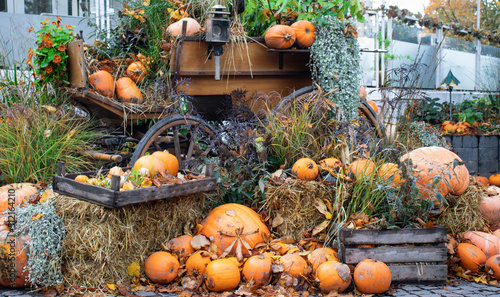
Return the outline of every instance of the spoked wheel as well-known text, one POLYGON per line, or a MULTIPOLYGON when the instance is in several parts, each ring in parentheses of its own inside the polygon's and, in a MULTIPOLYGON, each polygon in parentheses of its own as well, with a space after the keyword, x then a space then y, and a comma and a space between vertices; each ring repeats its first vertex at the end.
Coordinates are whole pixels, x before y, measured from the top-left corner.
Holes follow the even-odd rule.
POLYGON ((148 152, 161 151, 167 150, 176 156, 179 161, 179 168, 184 169, 190 169, 202 163, 204 158, 215 154, 214 145, 214 141, 215 133, 213 127, 201 119, 193 116, 174 115, 162 119, 150 128, 140 141, 137 146, 131 159, 130 166, 133 166, 137 159, 144 155, 148 152))
MULTIPOLYGON (((379 125, 377 115, 370 105, 366 101, 360 97, 361 106, 358 108, 371 123, 374 127, 378 137, 383 139, 385 136, 383 126, 379 125)), ((308 86, 297 90, 285 97, 273 108, 272 112, 276 113, 294 101, 298 98, 302 96, 306 96, 315 90, 314 86, 308 86)))

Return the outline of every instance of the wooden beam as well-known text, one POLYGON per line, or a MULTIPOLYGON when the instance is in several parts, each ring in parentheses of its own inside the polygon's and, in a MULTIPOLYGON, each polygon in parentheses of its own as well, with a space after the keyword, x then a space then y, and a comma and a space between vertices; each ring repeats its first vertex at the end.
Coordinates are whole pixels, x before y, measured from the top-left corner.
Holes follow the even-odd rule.
POLYGON ((371 248, 345 248, 343 255, 346 264, 356 264, 365 259, 373 259, 381 261, 385 263, 427 262, 444 262, 447 258, 447 252, 446 248, 444 244, 436 246, 390 246, 371 248))
POLYGON ((379 245, 402 244, 416 244, 439 243, 446 242, 446 228, 441 226, 436 228, 417 228, 395 229, 351 229, 347 228, 340 230, 339 239, 346 246, 369 244, 379 245))

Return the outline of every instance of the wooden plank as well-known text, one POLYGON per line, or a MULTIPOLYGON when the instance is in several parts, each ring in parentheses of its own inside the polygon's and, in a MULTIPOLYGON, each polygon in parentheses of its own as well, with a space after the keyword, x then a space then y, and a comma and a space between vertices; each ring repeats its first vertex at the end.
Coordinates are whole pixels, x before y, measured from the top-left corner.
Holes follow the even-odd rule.
POLYGON ((438 283, 445 282, 447 278, 447 264, 428 265, 415 263, 408 265, 388 265, 391 272, 392 282, 402 283, 427 282, 434 282, 438 283))
POLYGON ((109 207, 115 207, 115 191, 102 187, 95 186, 76 181, 66 177, 54 176, 53 181, 53 188, 54 192, 68 196, 77 198, 86 201, 109 207))
POLYGON ((340 240, 345 246, 369 244, 379 245, 398 244, 416 244, 439 243, 446 242, 446 228, 442 226, 435 228, 414 228, 382 230, 380 229, 353 229, 345 228, 341 230, 339 236, 340 240))
POLYGON ((85 66, 84 45, 82 40, 76 40, 69 43, 67 48, 68 58, 68 68, 69 78, 70 84, 72 88, 85 88, 87 83, 87 78, 85 66))
POLYGON ((343 254, 344 260, 346 264, 356 264, 365 259, 373 259, 388 263, 424 262, 444 262, 447 258, 447 250, 445 244, 441 244, 436 246, 389 246, 370 248, 352 248, 346 247, 343 254))
MULTIPOLYGON (((309 76, 311 75, 309 70, 292 70, 288 71, 278 70, 262 70, 250 71, 246 70, 242 71, 238 70, 233 70, 229 71, 221 71, 221 75, 224 76, 228 75, 233 76, 273 76, 277 75, 290 76, 296 76, 300 75, 309 76)), ((181 70, 180 73, 181 76, 210 76, 214 77, 215 73, 215 70, 181 70)))

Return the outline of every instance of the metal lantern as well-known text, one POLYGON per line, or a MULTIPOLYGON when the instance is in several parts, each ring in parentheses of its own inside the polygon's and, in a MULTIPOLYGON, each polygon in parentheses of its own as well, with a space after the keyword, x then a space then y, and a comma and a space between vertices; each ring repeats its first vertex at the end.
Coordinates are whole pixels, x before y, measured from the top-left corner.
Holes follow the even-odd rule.
POLYGON ((206 24, 206 34, 205 38, 206 42, 215 43, 226 43, 230 41, 230 20, 226 17, 230 15, 230 13, 226 11, 226 7, 223 5, 216 5, 212 7, 213 11, 209 11, 208 14, 213 14, 212 18, 207 19, 206 24))
POLYGON ((442 86, 443 88, 447 87, 450 93, 449 101, 450 109, 450 122, 452 119, 452 93, 453 87, 457 86, 460 82, 453 74, 451 70, 448 73, 448 74, 444 80, 443 79, 442 86))

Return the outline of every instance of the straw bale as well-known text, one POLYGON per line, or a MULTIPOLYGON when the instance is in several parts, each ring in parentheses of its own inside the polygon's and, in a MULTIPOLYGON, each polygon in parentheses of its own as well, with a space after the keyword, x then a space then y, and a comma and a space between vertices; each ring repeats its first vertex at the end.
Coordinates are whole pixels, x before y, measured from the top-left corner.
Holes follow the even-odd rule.
POLYGON ((149 255, 154 252, 162 249, 161 244, 174 237, 179 236, 194 226, 196 218, 201 218, 206 214, 205 207, 205 194, 199 193, 191 195, 177 197, 170 201, 156 201, 127 206, 117 210, 107 208, 61 195, 56 199, 56 204, 65 226, 65 234, 62 251, 63 276, 67 285, 75 285, 96 287, 106 282, 121 283, 128 277, 127 268, 132 262, 136 261, 142 266, 149 255))

